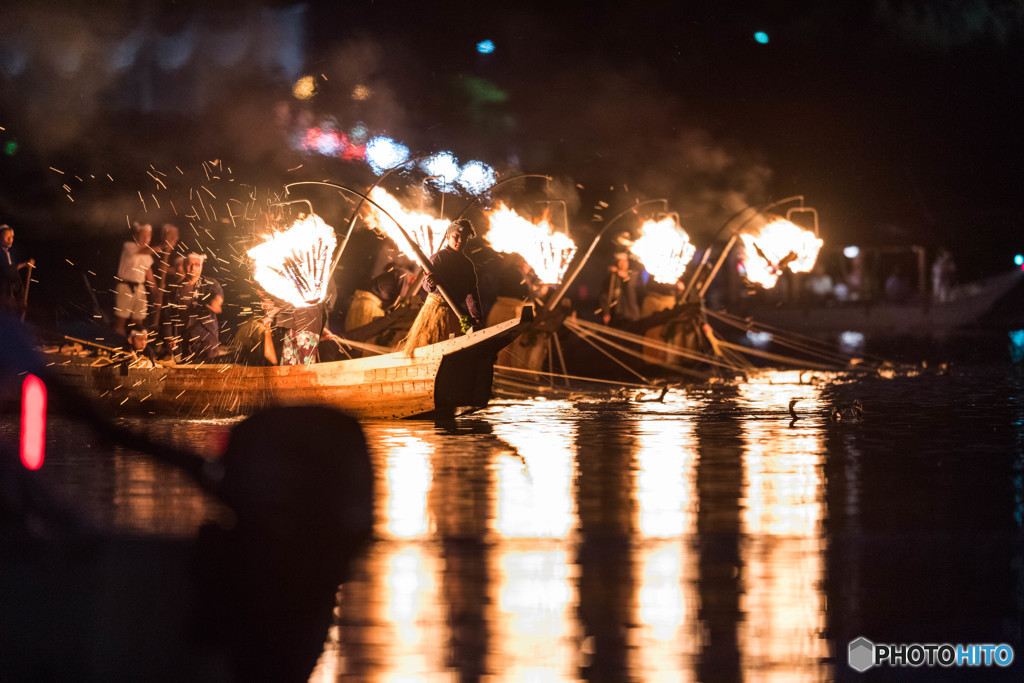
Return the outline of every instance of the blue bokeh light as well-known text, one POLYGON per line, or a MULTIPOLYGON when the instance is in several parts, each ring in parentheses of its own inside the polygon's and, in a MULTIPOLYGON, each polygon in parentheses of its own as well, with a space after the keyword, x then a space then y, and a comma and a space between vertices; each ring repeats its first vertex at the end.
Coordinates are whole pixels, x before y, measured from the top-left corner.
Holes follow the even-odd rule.
POLYGON ((767 44, 769 41, 769 37, 767 33, 763 31, 758 31, 754 33, 754 38, 757 43, 762 44, 767 44))
POLYGON ((496 181, 496 174, 493 168, 482 162, 473 160, 467 163, 463 166, 456 182, 464 189, 472 194, 478 194, 482 193, 491 187, 496 181))
POLYGON ((409 148, 387 137, 373 137, 366 145, 365 153, 367 162, 375 173, 379 174, 409 159, 409 148))
POLYGON ((495 43, 491 40, 487 39, 479 42, 476 45, 476 50, 481 54, 489 54, 493 53, 495 49, 495 43))
POLYGON ((421 168, 430 176, 436 176, 427 181, 436 188, 445 190, 453 184, 458 179, 460 172, 459 164, 456 158, 449 152, 441 152, 421 162, 421 168))
POLYGON ((1015 265, 1020 266, 1024 266, 1024 255, 1020 254, 1016 254, 1018 255, 1015 255, 1014 260, 1015 265))

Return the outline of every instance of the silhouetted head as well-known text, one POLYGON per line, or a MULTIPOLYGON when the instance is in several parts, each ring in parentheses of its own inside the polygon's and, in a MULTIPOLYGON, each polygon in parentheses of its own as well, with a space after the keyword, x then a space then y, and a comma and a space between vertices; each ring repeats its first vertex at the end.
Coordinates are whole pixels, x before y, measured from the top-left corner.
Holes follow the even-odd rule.
POLYGON ((200 559, 206 597, 199 625, 214 632, 203 637, 206 642, 223 643, 238 670, 238 680, 305 680, 313 669, 331 619, 338 586, 346 580, 350 565, 372 533, 373 474, 363 433, 357 421, 331 408, 317 406, 273 407, 250 417, 233 428, 225 453, 219 464, 223 473, 218 492, 237 516, 231 529, 211 529, 202 539, 200 559))

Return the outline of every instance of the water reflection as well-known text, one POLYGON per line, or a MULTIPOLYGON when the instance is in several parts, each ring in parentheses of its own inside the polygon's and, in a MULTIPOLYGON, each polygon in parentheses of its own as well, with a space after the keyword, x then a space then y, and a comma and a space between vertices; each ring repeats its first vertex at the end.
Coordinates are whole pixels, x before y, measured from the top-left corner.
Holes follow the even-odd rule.
MULTIPOLYGON (((1003 439, 984 475, 980 459, 940 456, 958 477, 912 465, 923 492, 893 484, 891 435, 910 424, 880 405, 900 384, 873 385, 833 375, 808 385, 798 373, 768 373, 741 383, 712 385, 669 393, 664 403, 614 402, 583 397, 570 401, 500 402, 478 415, 448 426, 425 422, 378 422, 365 424, 376 467, 376 538, 341 591, 336 617, 313 680, 393 681, 404 680, 831 680, 846 671, 842 651, 849 637, 886 623, 886 599, 902 589, 887 583, 870 550, 880 525, 901 526, 879 511, 898 504, 894 491, 918 505, 950 496, 992 528, 1019 527, 1019 462, 1020 426, 1002 428, 1003 439), (854 387, 865 400, 871 419, 856 427, 827 423, 827 407, 854 387), (966 473, 993 497, 958 482, 966 473), (793 422, 786 407, 797 397, 799 419, 793 422)), ((129 453, 85 464, 80 435, 58 427, 51 436, 69 446, 47 463, 48 475, 115 526, 162 533, 192 530, 213 513, 210 502, 174 473, 129 453)), ((1020 551, 1002 544, 990 554, 994 567, 972 571, 997 589, 989 602, 1002 605, 994 623, 1020 622, 1020 551)), ((216 442, 224 424, 156 422, 147 426, 203 443, 216 442)), ((942 428, 936 421, 903 438, 930 454, 943 452, 928 434, 942 428)), ((992 414, 977 397, 974 404, 958 409, 957 420, 992 414)), ((976 552, 953 537, 938 546, 962 554, 976 552)), ((900 538, 885 540, 887 552, 900 553, 900 538)), ((1019 423, 1020 402, 1006 411, 1019 423)), ((927 560, 909 556, 920 569, 927 560)))
MULTIPOLYGON (((741 555, 746 589, 738 606, 746 616, 740 628, 743 670, 763 671, 765 680, 791 680, 795 673, 812 680, 827 678, 822 661, 829 654, 823 637, 825 606, 821 589, 824 580, 823 499, 823 449, 821 429, 810 419, 789 421, 788 415, 776 420, 769 415, 766 419, 742 421, 744 485, 741 527, 744 540, 741 555)), ((772 384, 740 384, 737 401, 742 405, 757 406, 787 405, 796 388, 802 391, 802 401, 816 407, 821 403, 815 387, 795 387, 776 378, 772 384)))

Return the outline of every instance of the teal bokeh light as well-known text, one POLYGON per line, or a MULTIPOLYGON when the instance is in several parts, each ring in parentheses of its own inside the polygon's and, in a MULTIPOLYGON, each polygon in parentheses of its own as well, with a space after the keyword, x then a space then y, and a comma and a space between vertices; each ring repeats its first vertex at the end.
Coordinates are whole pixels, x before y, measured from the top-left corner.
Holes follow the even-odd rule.
POLYGON ((495 49, 495 45, 493 41, 488 39, 481 41, 476 44, 476 49, 479 53, 484 54, 489 54, 493 53, 495 49))
POLYGON ((1015 255, 1014 260, 1015 265, 1020 266, 1024 266, 1024 254, 1019 254, 1015 255))
POLYGON ((763 31, 757 31, 754 35, 755 41, 760 44, 767 44, 769 41, 769 37, 767 33, 763 31))

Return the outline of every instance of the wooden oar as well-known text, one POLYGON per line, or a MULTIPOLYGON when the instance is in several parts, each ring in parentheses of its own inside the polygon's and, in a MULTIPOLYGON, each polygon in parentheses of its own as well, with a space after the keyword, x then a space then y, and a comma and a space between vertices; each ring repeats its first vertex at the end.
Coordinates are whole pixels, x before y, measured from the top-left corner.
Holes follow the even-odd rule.
POLYGON ((28 272, 22 303, 22 307, 21 320, 24 321, 27 313, 27 304, 30 284, 32 279, 32 272, 34 265, 30 260, 27 264, 28 268, 28 272))

